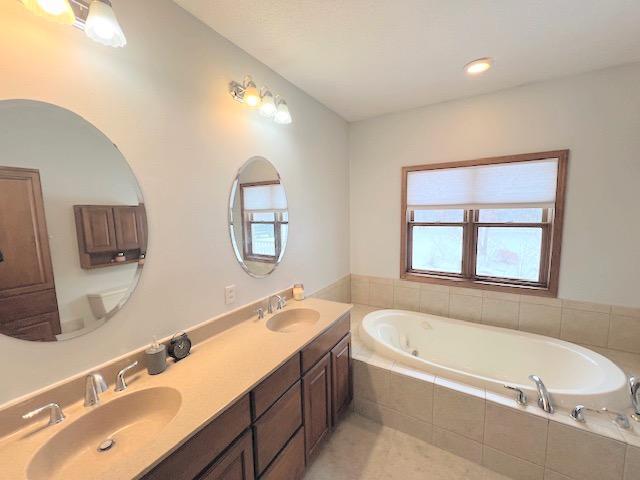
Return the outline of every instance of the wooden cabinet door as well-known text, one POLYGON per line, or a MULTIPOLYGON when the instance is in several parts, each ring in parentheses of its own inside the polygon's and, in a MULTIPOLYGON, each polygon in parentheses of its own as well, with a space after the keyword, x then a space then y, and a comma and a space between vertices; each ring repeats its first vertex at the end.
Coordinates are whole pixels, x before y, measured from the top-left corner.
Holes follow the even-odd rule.
POLYGON ((253 448, 251 431, 248 431, 237 440, 225 454, 221 457, 209 468, 198 477, 198 480, 254 480, 253 455, 253 448))
POLYGON ((114 216, 113 208, 108 206, 82 206, 80 208, 86 253, 115 252, 117 249, 114 216))
POLYGON ((143 243, 141 236, 141 224, 142 220, 139 217, 142 211, 136 206, 115 206, 113 210, 116 240, 117 249, 121 251, 139 249, 143 243))
POLYGON ((339 417, 349 406, 351 402, 353 389, 352 384, 351 338, 350 333, 331 350, 332 392, 332 420, 334 426, 339 417))
POLYGON ((0 298, 49 289, 54 287, 53 274, 39 173, 37 170, 6 167, 0 167, 0 298))
POLYGON ((307 460, 315 453, 316 449, 330 432, 331 426, 331 382, 330 353, 327 353, 319 362, 304 375, 303 380, 304 413, 305 443, 305 452, 307 460))

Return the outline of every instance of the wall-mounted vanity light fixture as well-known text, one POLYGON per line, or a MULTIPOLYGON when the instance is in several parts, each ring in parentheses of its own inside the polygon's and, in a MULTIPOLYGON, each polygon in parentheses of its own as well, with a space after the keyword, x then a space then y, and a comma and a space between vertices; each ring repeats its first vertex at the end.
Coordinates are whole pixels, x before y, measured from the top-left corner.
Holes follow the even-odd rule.
POLYGON ((272 93, 267 87, 262 87, 259 91, 251 76, 246 76, 242 83, 232 81, 229 85, 229 91, 232 97, 238 102, 243 103, 252 108, 258 108, 261 115, 273 119, 276 123, 283 124, 288 124, 292 123, 292 118, 287 105, 286 101, 279 96, 272 93))
POLYGON ((115 47, 124 47, 127 43, 126 38, 117 20, 110 0, 20 0, 25 7, 34 13, 56 22, 75 26, 84 31, 88 38, 104 45, 115 47))

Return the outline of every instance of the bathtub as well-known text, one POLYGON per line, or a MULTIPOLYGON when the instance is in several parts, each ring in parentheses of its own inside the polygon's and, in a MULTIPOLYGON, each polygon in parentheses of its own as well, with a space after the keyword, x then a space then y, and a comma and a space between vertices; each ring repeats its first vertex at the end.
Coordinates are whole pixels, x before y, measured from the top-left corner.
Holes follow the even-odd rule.
POLYGON ((526 392, 530 404, 535 404, 537 393, 534 384, 527 378, 532 374, 538 375, 546 385, 555 406, 567 410, 581 404, 594 408, 624 409, 630 406, 630 396, 626 374, 612 362, 598 353, 565 341, 534 334, 451 319, 428 314, 398 310, 381 310, 366 314, 360 326, 360 335, 364 343, 377 354, 439 377, 457 381, 508 396, 514 395, 503 386, 514 386, 526 392))

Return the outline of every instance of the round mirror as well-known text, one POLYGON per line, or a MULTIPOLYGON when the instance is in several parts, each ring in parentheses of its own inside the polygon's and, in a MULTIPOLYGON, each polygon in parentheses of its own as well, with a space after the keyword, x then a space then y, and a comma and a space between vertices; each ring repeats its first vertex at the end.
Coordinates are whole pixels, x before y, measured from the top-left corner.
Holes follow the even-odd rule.
POLYGON ((281 261, 286 247, 288 232, 288 211, 285 191, 278 172, 270 162, 262 157, 252 157, 240 169, 232 185, 229 209, 229 227, 234 252, 239 262, 247 273, 258 278, 269 275, 281 261))
POLYGON ((0 101, 0 333, 24 340, 41 341, 65 340, 93 330, 103 324, 120 309, 136 286, 146 254, 147 244, 146 212, 138 183, 126 160, 110 140, 86 120, 67 110, 50 104, 26 100, 0 101))

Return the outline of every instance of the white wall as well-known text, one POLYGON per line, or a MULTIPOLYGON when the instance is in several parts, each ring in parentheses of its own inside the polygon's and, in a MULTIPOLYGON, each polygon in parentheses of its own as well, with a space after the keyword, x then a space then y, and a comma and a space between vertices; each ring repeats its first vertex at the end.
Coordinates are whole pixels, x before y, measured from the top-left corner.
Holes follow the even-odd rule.
POLYGON ((26 11, 18 1, 2 0, 0 10, 0 99, 29 98, 57 104, 80 114, 114 141, 132 166, 143 190, 149 221, 149 255, 137 290, 122 311, 104 326, 82 337, 61 343, 41 344, 0 337, 0 376, 3 380, 0 403, 88 368, 147 343, 153 334, 162 336, 206 320, 222 312, 302 280, 310 293, 349 274, 347 123, 188 14, 169 0, 113 0, 114 7, 130 42, 125 49, 106 48, 89 40, 79 30, 50 23, 26 11), (277 167, 287 188, 291 225, 290 241, 282 264, 268 279, 252 279, 238 266, 228 237, 227 212, 229 190, 238 168, 253 155, 263 155, 277 167), (228 81, 241 79, 251 73, 259 84, 267 84, 287 99, 295 123, 288 126, 277 125, 232 100, 227 91, 228 81), (237 285, 236 305, 224 306, 224 285, 237 285))
POLYGON ((570 148, 570 157, 559 297, 570 299, 640 307, 640 225, 638 218, 640 175, 640 64, 636 64, 513 89, 357 122, 350 125, 350 174, 351 272, 357 274, 398 278, 400 249, 400 195, 402 166, 472 159, 493 156, 570 148))

